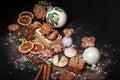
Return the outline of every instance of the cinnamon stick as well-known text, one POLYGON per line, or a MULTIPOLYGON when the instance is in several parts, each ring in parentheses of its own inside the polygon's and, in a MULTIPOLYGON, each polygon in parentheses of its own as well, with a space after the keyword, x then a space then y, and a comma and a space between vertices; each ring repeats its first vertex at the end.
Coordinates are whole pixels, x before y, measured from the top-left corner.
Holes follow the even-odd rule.
POLYGON ((42 64, 35 78, 35 80, 39 80, 38 79, 41 73, 44 66, 44 64, 42 64))
POLYGON ((46 76, 47 70, 47 65, 45 63, 43 73, 43 80, 46 80, 46 76))
POLYGON ((50 80, 51 68, 51 64, 48 64, 46 77, 46 80, 50 80))

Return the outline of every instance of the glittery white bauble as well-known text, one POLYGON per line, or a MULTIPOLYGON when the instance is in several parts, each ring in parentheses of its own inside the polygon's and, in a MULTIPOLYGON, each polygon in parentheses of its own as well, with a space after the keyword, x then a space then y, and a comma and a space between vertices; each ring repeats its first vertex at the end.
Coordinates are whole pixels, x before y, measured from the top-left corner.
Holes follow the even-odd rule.
POLYGON ((99 61, 101 56, 100 53, 100 52, 97 48, 93 47, 88 47, 90 48, 85 49, 82 56, 83 56, 83 60, 84 58, 88 64, 95 64, 99 62, 97 61, 99 61))
POLYGON ((53 9, 47 12, 46 16, 46 20, 47 22, 52 24, 55 28, 60 28, 64 26, 67 21, 67 14, 66 13, 62 8, 58 7, 54 7, 53 9))
POLYGON ((65 36, 64 38, 63 36, 62 42, 65 48, 66 47, 70 47, 72 45, 73 39, 70 37, 65 36))

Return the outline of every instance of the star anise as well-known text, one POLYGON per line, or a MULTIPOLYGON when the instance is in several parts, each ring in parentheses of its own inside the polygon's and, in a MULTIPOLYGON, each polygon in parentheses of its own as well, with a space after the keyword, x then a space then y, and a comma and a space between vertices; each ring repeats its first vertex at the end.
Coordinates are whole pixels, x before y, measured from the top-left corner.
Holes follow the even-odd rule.
POLYGON ((43 35, 49 35, 52 31, 52 25, 51 25, 48 23, 43 23, 43 25, 39 28, 41 28, 40 31, 43 35))
POLYGON ((52 46, 51 44, 51 49, 53 49, 54 53, 58 53, 63 51, 63 47, 61 45, 57 44, 53 44, 52 46))
POLYGON ((17 24, 13 24, 15 23, 11 24, 7 27, 9 31, 14 32, 18 30, 19 29, 19 25, 17 24))

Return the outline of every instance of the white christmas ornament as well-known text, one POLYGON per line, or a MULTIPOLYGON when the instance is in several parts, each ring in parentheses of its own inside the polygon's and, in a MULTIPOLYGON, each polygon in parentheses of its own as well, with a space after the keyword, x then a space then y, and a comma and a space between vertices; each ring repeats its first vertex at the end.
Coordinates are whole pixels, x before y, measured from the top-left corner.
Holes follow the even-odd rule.
POLYGON ((73 39, 71 37, 65 36, 64 36, 62 40, 62 42, 65 48, 66 47, 70 47, 72 45, 73 39))
POLYGON ((49 8, 48 6, 48 11, 46 15, 46 21, 53 25, 55 28, 59 28, 64 26, 66 24, 67 20, 67 15, 65 11, 61 8, 57 7, 54 7, 54 8, 50 6, 49 8))
POLYGON ((93 47, 88 47, 90 48, 85 49, 82 56, 83 56, 83 60, 84 58, 88 64, 93 64, 91 65, 98 63, 98 61, 99 61, 101 56, 100 53, 100 52, 97 48, 93 47))

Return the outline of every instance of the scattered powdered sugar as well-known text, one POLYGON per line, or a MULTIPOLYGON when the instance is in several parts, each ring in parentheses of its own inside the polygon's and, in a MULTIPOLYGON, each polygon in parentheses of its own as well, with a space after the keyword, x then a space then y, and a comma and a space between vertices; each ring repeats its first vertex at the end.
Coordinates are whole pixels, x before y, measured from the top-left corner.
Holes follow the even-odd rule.
POLYGON ((34 65, 31 60, 30 61, 27 57, 26 59, 26 56, 23 56, 14 61, 14 65, 17 66, 14 68, 17 68, 21 70, 26 69, 24 68, 35 69, 33 68, 34 66, 34 65))
MULTIPOLYGON (((86 65, 85 70, 82 74, 75 75, 75 80, 92 80, 103 79, 101 78, 105 77, 109 76, 112 72, 113 69, 112 68, 116 66, 118 64, 119 60, 119 55, 118 57, 120 50, 120 49, 119 49, 115 47, 111 44, 106 42, 102 43, 101 41, 102 44, 96 43, 96 47, 99 49, 101 54, 101 58, 98 64, 97 64, 95 69, 93 69, 92 70, 91 65, 86 65)), ((15 36, 17 35, 13 34, 9 36, 8 35, 5 41, 5 44, 3 44, 7 47, 8 57, 8 63, 12 64, 16 67, 14 68, 17 69, 23 70, 27 68, 27 69, 31 69, 35 71, 37 71, 40 66, 41 65, 35 65, 33 61, 34 60, 31 60, 25 56, 24 55, 24 54, 19 53, 18 48, 20 44, 19 38, 21 37, 19 36, 15 36)), ((68 26, 71 27, 75 29, 75 32, 72 37, 73 37, 73 45, 77 47, 79 49, 81 49, 81 53, 83 51, 80 47, 81 40, 83 36, 90 35, 89 32, 84 31, 82 26, 77 25, 73 25, 77 23, 72 24, 68 26), (79 28, 74 28, 74 26, 78 27, 79 28)), ((56 75, 61 74, 63 71, 60 73, 61 72, 56 72, 56 75)), ((55 76, 54 79, 55 80, 56 80, 55 76)), ((9 73, 12 74, 12 72, 9 73)))
POLYGON ((15 69, 20 69, 21 70, 28 69, 32 69, 36 71, 36 69, 37 71, 39 66, 35 66, 34 62, 32 61, 34 60, 31 60, 25 56, 25 55, 20 53, 18 50, 18 48, 21 42, 19 40, 20 37, 14 34, 10 35, 12 36, 8 36, 7 35, 6 40, 4 45, 7 47, 7 51, 8 55, 7 53, 8 57, 8 62, 9 64, 13 64, 15 67, 15 69))

